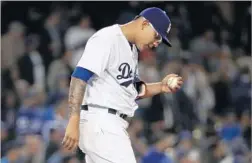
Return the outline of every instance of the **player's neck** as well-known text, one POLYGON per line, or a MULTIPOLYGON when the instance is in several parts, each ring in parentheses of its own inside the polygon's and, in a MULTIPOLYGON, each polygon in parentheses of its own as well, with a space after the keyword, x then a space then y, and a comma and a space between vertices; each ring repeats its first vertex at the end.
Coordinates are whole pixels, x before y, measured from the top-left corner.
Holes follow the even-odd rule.
POLYGON ((120 24, 121 31, 122 29, 122 32, 126 38, 130 43, 135 44, 135 26, 133 22, 129 22, 129 23, 121 25, 120 24))

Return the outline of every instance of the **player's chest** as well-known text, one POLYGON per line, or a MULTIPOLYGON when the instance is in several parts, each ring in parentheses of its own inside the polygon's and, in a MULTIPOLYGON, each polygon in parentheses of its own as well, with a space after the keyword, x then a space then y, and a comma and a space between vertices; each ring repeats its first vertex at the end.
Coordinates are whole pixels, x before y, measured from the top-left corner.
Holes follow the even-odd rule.
POLYGON ((117 49, 117 52, 115 56, 111 68, 110 66, 110 70, 113 74, 114 79, 117 80, 120 85, 128 87, 126 86, 128 86, 132 83, 135 77, 137 72, 138 56, 137 52, 133 51, 129 48, 120 48, 122 49, 117 49))

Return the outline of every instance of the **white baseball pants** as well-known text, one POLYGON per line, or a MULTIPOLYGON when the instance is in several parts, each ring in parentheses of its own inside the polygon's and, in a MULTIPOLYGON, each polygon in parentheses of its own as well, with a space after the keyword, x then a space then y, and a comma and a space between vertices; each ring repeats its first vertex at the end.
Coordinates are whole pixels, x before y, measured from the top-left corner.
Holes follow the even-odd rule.
POLYGON ((119 117, 118 115, 110 114, 107 109, 97 108, 89 106, 89 111, 82 110, 81 112, 79 129, 80 129, 79 147, 86 155, 86 159, 85 157, 87 163, 136 163, 136 160, 134 154, 128 134, 126 130, 128 126, 128 122, 119 117))

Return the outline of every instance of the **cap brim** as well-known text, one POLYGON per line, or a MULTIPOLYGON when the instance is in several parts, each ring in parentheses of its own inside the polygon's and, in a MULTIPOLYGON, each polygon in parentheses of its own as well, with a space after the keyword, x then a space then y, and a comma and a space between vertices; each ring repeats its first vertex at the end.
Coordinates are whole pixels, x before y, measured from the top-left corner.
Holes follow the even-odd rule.
POLYGON ((172 47, 171 43, 170 42, 167 37, 162 35, 162 39, 164 43, 170 47, 172 47))

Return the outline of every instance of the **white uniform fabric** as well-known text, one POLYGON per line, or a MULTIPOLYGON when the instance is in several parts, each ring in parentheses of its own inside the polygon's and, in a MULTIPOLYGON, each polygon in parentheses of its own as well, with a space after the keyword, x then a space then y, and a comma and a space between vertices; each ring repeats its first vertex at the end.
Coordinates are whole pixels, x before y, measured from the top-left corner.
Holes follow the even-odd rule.
POLYGON ((79 147, 86 155, 86 159, 85 157, 87 163, 136 163, 134 154, 129 136, 126 130, 128 126, 128 122, 124 120, 118 116, 111 114, 105 109, 94 107, 89 107, 88 111, 81 110, 80 130, 79 147))
POLYGON ((138 106, 135 100, 138 94, 134 86, 134 82, 138 74, 137 68, 138 60, 138 55, 136 47, 132 45, 132 48, 120 29, 119 25, 114 25, 102 29, 95 33, 88 41, 83 54, 77 65, 78 67, 82 67, 91 71, 96 74, 88 81, 82 105, 88 105, 88 111, 82 110, 81 112, 80 129, 80 136, 79 147, 86 155, 86 163, 135 163, 136 161, 129 137, 126 130, 128 126, 128 122, 116 115, 108 113, 108 108, 114 109, 121 113, 125 114, 132 117, 138 106))
POLYGON ((96 33, 91 37, 87 43, 86 47, 82 56, 77 66, 85 68, 91 71, 96 74, 88 84, 84 97, 83 104, 92 105, 96 105, 104 107, 112 108, 130 116, 133 116, 134 112, 137 108, 137 104, 135 100, 138 94, 134 86, 133 82, 138 73, 137 71, 138 55, 136 47, 134 45, 132 50, 127 40, 120 29, 119 25, 114 25, 102 29, 96 33))

